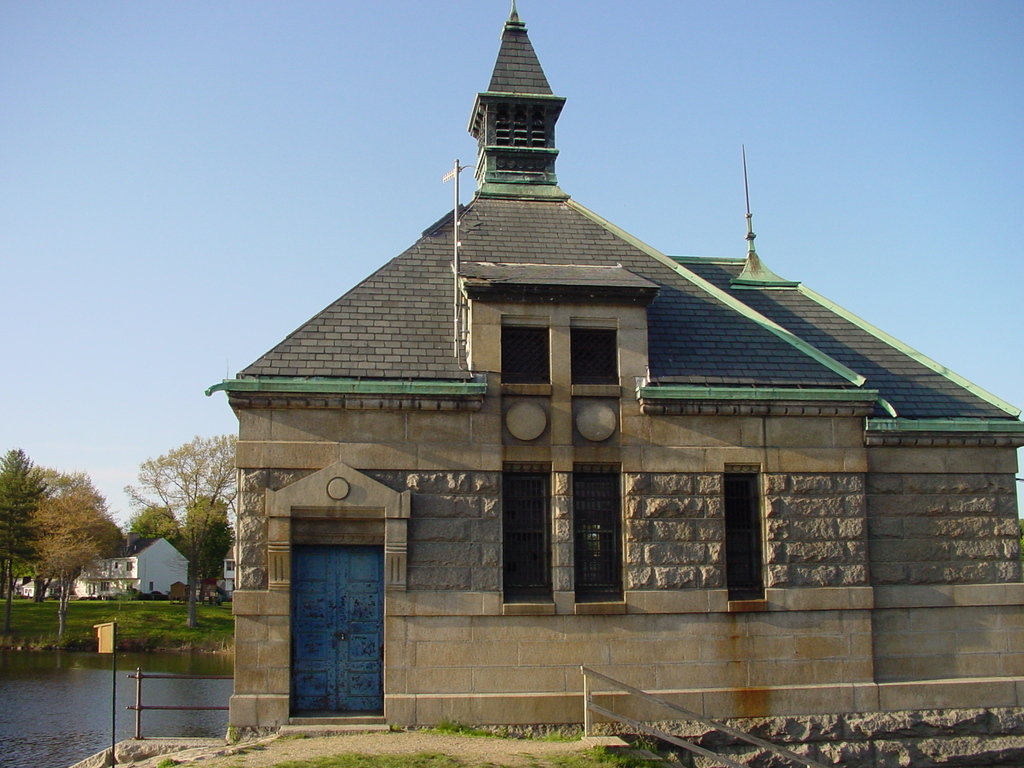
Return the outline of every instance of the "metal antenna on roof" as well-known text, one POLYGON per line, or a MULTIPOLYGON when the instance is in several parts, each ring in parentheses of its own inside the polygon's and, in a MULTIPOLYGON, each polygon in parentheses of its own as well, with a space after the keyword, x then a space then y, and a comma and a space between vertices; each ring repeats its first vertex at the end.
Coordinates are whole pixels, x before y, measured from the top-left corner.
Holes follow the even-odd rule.
POLYGON ((745 154, 745 145, 741 145, 746 209, 747 232, 746 239, 748 242, 748 254, 756 254, 754 243, 755 235, 752 229, 752 217, 749 198, 749 190, 746 159, 745 154))
POLYGON ((462 166, 456 158, 452 170, 443 176, 442 184, 454 179, 453 236, 453 258, 452 262, 453 280, 453 353, 457 361, 461 364, 462 357, 460 353, 461 344, 465 331, 464 308, 459 287, 460 259, 461 242, 460 237, 460 191, 459 174, 464 170, 475 166, 462 166))

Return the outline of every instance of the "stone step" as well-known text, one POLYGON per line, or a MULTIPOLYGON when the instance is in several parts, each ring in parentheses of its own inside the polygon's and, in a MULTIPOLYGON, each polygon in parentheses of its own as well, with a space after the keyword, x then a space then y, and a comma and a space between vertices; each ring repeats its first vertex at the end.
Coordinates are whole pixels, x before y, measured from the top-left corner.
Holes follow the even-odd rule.
POLYGON ((309 736, 322 735, 334 735, 347 733, 388 731, 389 727, 382 717, 328 717, 290 718, 289 724, 279 727, 278 736, 292 736, 301 734, 309 736))
POLYGON ((608 748, 623 747, 629 747, 628 743, 620 737, 616 736, 584 736, 581 740, 582 744, 588 747, 596 747, 600 746, 608 748))

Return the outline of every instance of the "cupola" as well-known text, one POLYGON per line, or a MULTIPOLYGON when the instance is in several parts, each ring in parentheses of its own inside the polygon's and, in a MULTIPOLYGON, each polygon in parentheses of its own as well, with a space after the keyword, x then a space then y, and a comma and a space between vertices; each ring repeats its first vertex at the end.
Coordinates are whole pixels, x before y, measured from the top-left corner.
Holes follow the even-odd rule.
POLYGON ((476 175, 479 187, 477 195, 484 197, 567 198, 556 185, 555 162, 558 153, 554 139, 555 125, 565 101, 563 97, 554 96, 528 36, 525 24, 521 21, 513 3, 511 14, 504 26, 500 49, 487 91, 477 94, 468 132, 479 142, 476 175))

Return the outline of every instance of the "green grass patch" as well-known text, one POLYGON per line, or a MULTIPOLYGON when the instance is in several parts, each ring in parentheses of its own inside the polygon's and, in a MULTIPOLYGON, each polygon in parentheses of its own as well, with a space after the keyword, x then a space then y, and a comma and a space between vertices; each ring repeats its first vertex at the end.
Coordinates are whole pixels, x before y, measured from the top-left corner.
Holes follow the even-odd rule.
POLYGON ((481 729, 475 728, 447 720, 443 720, 435 727, 427 730, 427 732, 443 735, 454 735, 471 737, 494 738, 503 738, 505 734, 494 733, 481 729))
POLYGON ((368 755, 356 753, 347 753, 321 757, 309 760, 279 762, 273 768, 471 768, 478 768, 491 765, 487 763, 467 763, 440 753, 423 753, 411 755, 368 755))
POLYGON ((662 765, 662 763, 631 756, 621 754, 603 747, 596 747, 579 753, 551 756, 547 758, 551 765, 560 768, 651 768, 662 765))
POLYGON ((203 605, 197 606, 198 627, 192 629, 186 628, 187 606, 160 601, 74 601, 69 604, 66 633, 59 643, 56 636, 58 624, 56 600, 37 603, 26 600, 15 600, 12 606, 11 633, 0 635, 0 648, 96 650, 95 624, 117 621, 118 649, 128 651, 177 650, 231 650, 233 641, 234 622, 230 604, 219 606, 203 605))
MULTIPOLYGON (((472 761, 468 762, 438 753, 421 753, 413 755, 370 755, 355 753, 346 753, 307 760, 278 762, 273 768, 492 768, 492 763, 472 761)), ((580 753, 564 755, 554 755, 533 759, 532 764, 537 768, 651 768, 659 764, 646 760, 617 754, 600 747, 580 753)))

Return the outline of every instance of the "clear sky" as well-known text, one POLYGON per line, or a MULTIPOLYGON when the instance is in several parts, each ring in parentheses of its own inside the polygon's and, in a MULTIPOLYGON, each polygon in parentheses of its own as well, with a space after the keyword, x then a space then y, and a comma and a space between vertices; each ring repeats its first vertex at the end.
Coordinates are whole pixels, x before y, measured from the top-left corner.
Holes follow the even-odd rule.
MULTIPOLYGON (((121 519, 130 511, 122 491, 141 463, 193 438, 235 431, 236 422, 223 394, 205 398, 203 389, 244 367, 419 236, 451 207, 451 187, 439 182, 456 157, 472 164, 476 145, 465 131, 475 93, 486 89, 508 8, 507 0, 452 0, 144 2, 0 0, 0 451, 20 446, 40 465, 89 472, 121 519)), ((680 0, 519 0, 519 9, 554 91, 568 100, 557 130, 559 184, 578 201, 670 255, 743 256, 745 228, 740 146, 746 144, 758 252, 773 271, 809 286, 1004 399, 1024 407, 1020 324, 1024 150, 1024 2, 1011 1, 684 2, 680 0)))

